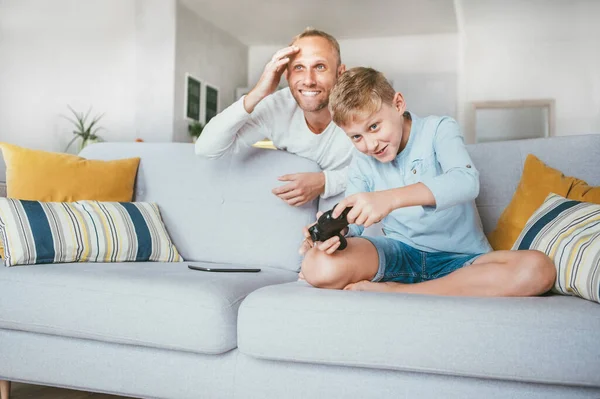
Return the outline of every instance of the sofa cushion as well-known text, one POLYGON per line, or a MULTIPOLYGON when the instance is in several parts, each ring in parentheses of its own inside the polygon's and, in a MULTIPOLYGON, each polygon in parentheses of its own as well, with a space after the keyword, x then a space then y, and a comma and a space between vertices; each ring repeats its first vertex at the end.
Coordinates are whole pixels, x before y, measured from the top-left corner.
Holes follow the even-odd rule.
POLYGON ((512 249, 517 250, 538 250, 549 256, 555 264, 557 277, 553 290, 558 293, 566 295, 573 295, 600 303, 600 205, 566 199, 556 194, 550 194, 543 204, 531 217, 515 243, 512 249))
POLYGON ((496 229, 488 235, 490 243, 495 250, 510 250, 529 218, 542 203, 551 192, 566 197, 577 179, 573 177, 568 177, 558 170, 547 166, 539 159, 530 153, 526 158, 520 182, 510 203, 499 218, 496 229))
POLYGON ((69 262, 117 262, 148 261, 179 262, 183 261, 164 227, 157 204, 150 203, 81 201, 73 202, 43 202, 0 198, 0 239, 5 245, 5 266, 33 264, 69 262))
POLYGON ((600 186, 592 186, 583 180, 579 179, 576 179, 568 195, 569 199, 586 202, 590 202, 596 204, 600 204, 600 186))
POLYGON ((267 359, 437 373, 443 374, 546 383, 600 386, 599 358, 600 305, 574 297, 557 296, 518 298, 475 298, 376 293, 318 289, 301 282, 261 288, 248 296, 240 308, 238 324, 238 347, 244 354, 267 359))
POLYGON ((510 203, 502 213, 495 229, 488 236, 490 243, 495 250, 509 250, 512 246, 523 229, 527 221, 535 211, 544 201, 551 192, 570 199, 589 202, 600 203, 600 187, 594 187, 589 185, 583 180, 573 177, 566 176, 560 171, 548 166, 534 155, 530 154, 526 158, 522 175, 514 195, 510 203))
POLYGON ((22 266, 0 269, 0 328, 10 329, 143 346, 211 354, 223 353, 236 347, 237 311, 240 303, 249 292, 266 285, 290 281, 298 278, 294 272, 265 268, 259 273, 208 273, 188 269, 188 263, 145 263, 95 263, 22 266))
POLYGON ((140 160, 136 157, 125 159, 117 159, 109 162, 96 160, 89 160, 75 155, 28 149, 6 143, 0 143, 6 165, 6 178, 8 193, 8 197, 29 200, 61 202, 84 200, 113 201, 131 201, 138 167, 140 160))

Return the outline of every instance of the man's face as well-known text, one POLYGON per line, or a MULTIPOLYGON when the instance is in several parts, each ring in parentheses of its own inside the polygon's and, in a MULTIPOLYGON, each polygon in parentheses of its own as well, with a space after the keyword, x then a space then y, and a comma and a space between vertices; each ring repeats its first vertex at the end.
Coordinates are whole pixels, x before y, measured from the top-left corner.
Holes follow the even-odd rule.
POLYGON ((396 106, 386 104, 382 104, 381 108, 367 118, 346 123, 342 127, 357 149, 361 152, 374 158, 380 162, 385 163, 394 160, 399 152, 403 135, 403 125, 404 119, 402 116, 404 109, 399 110, 396 106))
POLYGON ((328 41, 321 37, 306 37, 298 40, 293 44, 301 49, 291 59, 288 65, 286 76, 292 95, 302 110, 308 112, 315 112, 327 107, 329 100, 329 94, 344 68, 343 64, 338 67, 338 60, 336 51, 328 41))

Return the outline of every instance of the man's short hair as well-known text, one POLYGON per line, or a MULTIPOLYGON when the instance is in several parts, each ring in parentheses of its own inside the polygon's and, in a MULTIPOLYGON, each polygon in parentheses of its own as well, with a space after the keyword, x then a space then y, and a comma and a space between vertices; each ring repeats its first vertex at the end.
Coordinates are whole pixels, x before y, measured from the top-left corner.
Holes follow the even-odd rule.
POLYGON ((333 120, 339 127, 357 119, 361 120, 366 118, 379 110, 383 104, 392 105, 395 94, 394 89, 382 73, 371 68, 357 67, 348 70, 341 75, 331 92, 329 100, 329 109, 333 120))
POLYGON ((323 38, 328 41, 335 51, 337 56, 337 66, 341 65, 341 58, 340 47, 338 41, 334 37, 327 33, 323 31, 318 30, 311 27, 307 27, 303 32, 295 36, 290 43, 290 46, 300 39, 307 37, 319 37, 323 38))

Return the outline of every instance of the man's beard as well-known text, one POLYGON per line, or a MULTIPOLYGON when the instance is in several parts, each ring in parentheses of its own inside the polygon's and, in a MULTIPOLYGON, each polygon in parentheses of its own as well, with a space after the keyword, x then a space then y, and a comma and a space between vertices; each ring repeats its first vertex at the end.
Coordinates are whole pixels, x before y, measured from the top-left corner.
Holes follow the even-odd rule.
POLYGON ((328 93, 323 101, 319 102, 316 104, 312 104, 308 106, 303 105, 303 100, 305 99, 299 91, 294 89, 295 90, 291 90, 292 95, 301 109, 306 112, 316 112, 322 110, 328 106, 329 98, 328 93))

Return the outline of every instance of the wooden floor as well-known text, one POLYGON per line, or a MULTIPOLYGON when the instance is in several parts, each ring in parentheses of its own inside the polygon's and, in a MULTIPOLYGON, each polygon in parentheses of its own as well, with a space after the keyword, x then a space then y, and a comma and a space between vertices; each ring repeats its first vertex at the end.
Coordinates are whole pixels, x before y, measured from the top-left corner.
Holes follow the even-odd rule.
POLYGON ((10 399, 91 399, 131 399, 124 397, 104 394, 92 393, 80 391, 33 385, 18 383, 12 383, 10 399))

